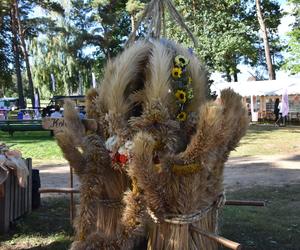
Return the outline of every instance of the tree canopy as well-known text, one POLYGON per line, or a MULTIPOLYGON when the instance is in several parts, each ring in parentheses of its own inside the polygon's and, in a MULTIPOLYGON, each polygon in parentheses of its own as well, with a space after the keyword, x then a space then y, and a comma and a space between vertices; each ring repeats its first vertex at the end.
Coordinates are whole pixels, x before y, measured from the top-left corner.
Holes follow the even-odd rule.
POLYGON ((290 31, 288 35, 290 39, 289 40, 287 51, 289 55, 284 66, 286 70, 287 68, 293 74, 295 74, 300 73, 300 0, 289 0, 288 2, 293 8, 292 15, 294 16, 295 20, 295 21, 292 26, 292 30, 290 31))
MULTIPOLYGON (((92 81, 92 72, 99 81, 102 74, 102 70, 107 59, 113 57, 122 50, 132 29, 134 29, 146 5, 149 0, 74 0, 70 1, 60 0, 1 0, 0 8, 0 95, 16 94, 19 84, 23 85, 26 98, 30 95, 30 83, 28 83, 28 70, 31 73, 34 87, 39 89, 43 97, 49 97, 54 94, 67 94, 80 93, 82 89, 90 88, 92 81), (13 30, 12 8, 13 2, 17 2, 20 18, 16 31, 13 30), (22 73, 19 77, 16 68, 20 68, 22 73), (26 53, 28 53, 29 60, 26 64, 26 53), (18 57, 20 61, 20 66, 16 62, 18 57), (55 80, 55 89, 52 88, 55 80)), ((226 81, 237 81, 238 65, 245 64, 258 68, 266 69, 266 62, 263 42, 259 35, 260 27, 257 19, 254 1, 246 0, 183 0, 173 0, 177 9, 182 15, 198 41, 199 46, 194 49, 211 72, 217 71, 223 73, 226 81)), ((282 58, 281 53, 283 48, 278 35, 278 27, 283 13, 277 0, 261 0, 263 16, 269 36, 270 50, 274 72, 282 66, 282 58)), ((290 42, 287 50, 294 55, 286 61, 285 66, 293 73, 299 72, 299 0, 288 0, 295 5, 294 13, 296 21, 290 34, 290 42)), ((194 46, 183 30, 166 14, 165 19, 167 37, 184 44, 189 47, 194 46)), ((137 38, 144 36, 147 29, 145 22, 136 34, 137 38)))

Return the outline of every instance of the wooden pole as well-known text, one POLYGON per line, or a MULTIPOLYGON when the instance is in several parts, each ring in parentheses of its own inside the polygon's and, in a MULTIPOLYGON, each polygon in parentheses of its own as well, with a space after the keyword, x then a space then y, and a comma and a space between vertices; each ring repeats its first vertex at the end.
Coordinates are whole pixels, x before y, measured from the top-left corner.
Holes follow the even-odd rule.
POLYGON ((241 250, 242 248, 241 244, 234 242, 225 238, 212 233, 205 232, 196 227, 192 225, 191 224, 190 229, 204 236, 209 238, 226 247, 230 249, 237 250, 241 250))
POLYGON ((39 193, 67 193, 65 194, 72 193, 80 193, 78 189, 70 188, 40 188, 39 191, 39 193))
POLYGON ((265 202, 261 201, 256 201, 240 200, 227 200, 225 203, 225 205, 229 205, 242 206, 265 206, 265 202))
MULTIPOLYGON (((74 215, 74 196, 73 192, 70 192, 70 220, 71 224, 73 223, 74 215)), ((70 188, 73 189, 73 169, 71 165, 70 168, 70 188)))

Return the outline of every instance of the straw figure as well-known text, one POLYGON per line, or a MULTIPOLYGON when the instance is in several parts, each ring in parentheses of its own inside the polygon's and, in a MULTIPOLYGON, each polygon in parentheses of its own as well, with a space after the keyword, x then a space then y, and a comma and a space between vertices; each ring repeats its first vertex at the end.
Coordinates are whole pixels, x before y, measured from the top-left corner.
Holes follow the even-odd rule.
MULTIPOLYGON (((114 239, 120 238, 119 234, 123 232, 122 226, 120 222, 122 205, 121 202, 124 191, 128 188, 128 179, 124 172, 113 170, 111 162, 111 158, 108 151, 105 146, 104 130, 93 133, 86 131, 72 103, 68 100, 65 104, 64 118, 68 126, 64 131, 56 134, 57 141, 63 152, 65 157, 73 168, 78 176, 81 183, 80 190, 80 206, 74 224, 76 234, 71 249, 114 249, 110 239, 114 239)), ((99 116, 99 112, 93 114, 90 109, 88 116, 94 115, 94 119, 99 116)), ((88 107, 93 107, 93 100, 88 100, 88 107)), ((88 94, 88 98, 92 96, 88 94)))
POLYGON ((132 181, 132 188, 124 194, 125 207, 123 213, 123 221, 125 230, 117 241, 110 244, 122 248, 126 237, 146 231, 149 236, 148 249, 217 249, 216 243, 191 230, 191 224, 206 232, 217 232, 218 208, 223 205, 223 167, 230 151, 234 149, 246 130, 248 121, 246 113, 241 102, 241 97, 230 90, 222 91, 220 103, 208 101, 206 96, 207 90, 206 71, 194 55, 176 44, 165 40, 149 42, 138 42, 127 49, 115 59, 108 62, 103 81, 96 99, 97 110, 105 110, 110 137, 106 140, 106 148, 110 151, 112 162, 116 161, 116 154, 122 164, 113 164, 115 169, 126 169, 132 181))
POLYGON ((67 128, 56 134, 58 144, 80 180, 80 207, 74 223, 76 233, 75 240, 71 246, 71 250, 96 249, 133 249, 140 240, 140 237, 148 237, 148 249, 170 249, 174 250, 201 249, 213 250, 218 248, 215 242, 203 235, 207 233, 217 233, 218 212, 224 203, 223 176, 223 168, 229 154, 237 145, 247 128, 248 122, 247 113, 241 102, 241 97, 229 89, 222 92, 218 102, 209 100, 206 70, 193 53, 173 42, 166 40, 159 40, 161 29, 165 29, 164 9, 168 9, 172 17, 190 36, 196 45, 196 40, 177 11, 171 0, 150 0, 135 28, 139 27, 142 22, 150 24, 147 40, 133 43, 135 36, 135 29, 128 40, 129 46, 116 58, 108 60, 100 87, 89 91, 86 100, 87 117, 96 121, 98 129, 89 132, 80 120, 72 102, 65 102, 65 120, 67 128))

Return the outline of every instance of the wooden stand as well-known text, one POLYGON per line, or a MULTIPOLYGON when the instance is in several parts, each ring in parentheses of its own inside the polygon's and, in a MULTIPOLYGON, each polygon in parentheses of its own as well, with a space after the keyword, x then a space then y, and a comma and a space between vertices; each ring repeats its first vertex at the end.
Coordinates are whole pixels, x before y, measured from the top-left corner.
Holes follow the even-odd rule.
POLYGON ((11 221, 12 222, 25 214, 30 213, 32 209, 32 163, 31 159, 26 159, 26 164, 29 171, 29 175, 27 179, 27 184, 25 188, 19 187, 18 180, 14 172, 10 169, 8 177, 4 183, 0 187, 0 234, 5 234, 9 229, 11 221))

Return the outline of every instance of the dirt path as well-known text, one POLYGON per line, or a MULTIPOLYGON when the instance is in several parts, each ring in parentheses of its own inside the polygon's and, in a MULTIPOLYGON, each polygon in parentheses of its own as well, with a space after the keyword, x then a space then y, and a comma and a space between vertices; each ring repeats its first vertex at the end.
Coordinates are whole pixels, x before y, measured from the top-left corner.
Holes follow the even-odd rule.
POLYGON ((287 184, 291 184, 300 183, 300 154, 288 154, 290 155, 270 156, 246 157, 234 157, 230 158, 226 165, 224 175, 224 180, 225 186, 227 190, 233 190, 251 187, 256 185, 261 186, 281 186, 287 184))
MULTIPOLYGON (((246 157, 231 157, 226 164, 224 175, 224 182, 227 190, 234 190, 251 187, 255 185, 270 186, 279 186, 289 184, 300 183, 300 154, 294 154, 290 155, 270 156, 246 157)), ((40 170, 41 186, 44 187, 68 187, 69 183, 69 167, 67 163, 57 163, 53 162, 50 164, 43 164, 35 165, 34 167, 40 170)), ((78 188, 80 183, 74 174, 74 186, 78 188)))

